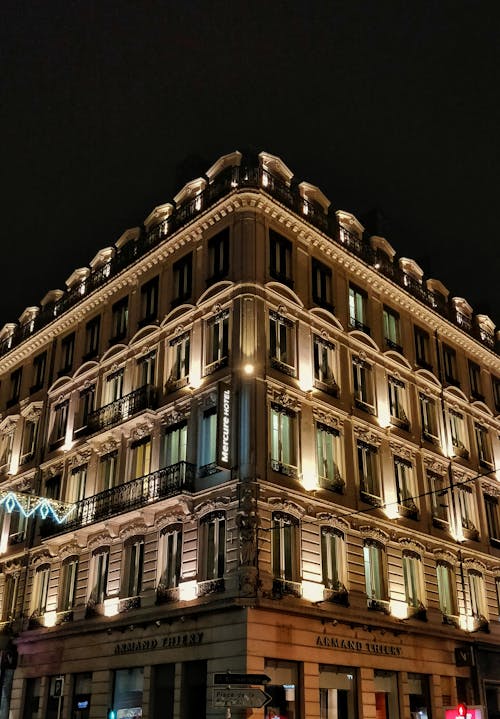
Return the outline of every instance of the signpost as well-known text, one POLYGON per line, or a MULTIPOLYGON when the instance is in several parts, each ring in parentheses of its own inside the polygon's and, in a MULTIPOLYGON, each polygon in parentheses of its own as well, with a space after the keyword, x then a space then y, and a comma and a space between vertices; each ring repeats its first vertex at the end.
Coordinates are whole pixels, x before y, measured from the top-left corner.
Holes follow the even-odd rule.
POLYGON ((220 707, 260 708, 264 706, 271 700, 270 696, 259 688, 237 687, 214 687, 213 694, 213 707, 220 707))
POLYGON ((264 674, 244 674, 227 672, 225 673, 214 673, 214 684, 221 685, 260 685, 270 683, 270 677, 264 674))

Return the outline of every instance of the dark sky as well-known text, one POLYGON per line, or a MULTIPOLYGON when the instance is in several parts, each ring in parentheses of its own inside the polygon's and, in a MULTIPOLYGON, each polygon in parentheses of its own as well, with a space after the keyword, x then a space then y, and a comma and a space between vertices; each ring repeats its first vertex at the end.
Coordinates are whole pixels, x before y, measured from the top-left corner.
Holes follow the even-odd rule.
POLYGON ((111 0, 3 0, 0 17, 1 123, 0 201, 2 220, 0 323, 16 320, 26 306, 36 304, 50 288, 61 287, 74 268, 86 265, 99 248, 113 244, 126 228, 140 224, 154 206, 170 200, 185 179, 177 169, 188 156, 206 157, 205 168, 227 151, 252 147, 279 155, 299 177, 319 186, 336 207, 360 215, 376 206, 387 217, 385 234, 400 255, 414 257, 425 271, 500 324, 498 213, 500 162, 500 3, 496 0, 335 0, 198 1, 111 0))

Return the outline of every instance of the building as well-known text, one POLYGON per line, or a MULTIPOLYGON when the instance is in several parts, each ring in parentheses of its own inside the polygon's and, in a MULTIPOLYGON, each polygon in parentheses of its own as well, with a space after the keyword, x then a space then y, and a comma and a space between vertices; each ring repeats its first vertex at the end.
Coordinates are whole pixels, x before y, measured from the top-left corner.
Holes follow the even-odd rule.
POLYGON ((0 436, 2 719, 102 719, 113 708, 117 718, 184 719, 227 716, 213 696, 214 673, 265 673, 271 701, 266 708, 231 707, 232 716, 301 719, 441 719, 458 700, 483 708, 482 719, 500 717, 500 528, 498 468, 500 460, 500 365, 493 322, 431 278, 410 258, 397 258, 386 237, 368 235, 353 214, 333 209, 318 187, 299 181, 280 159, 264 152, 254 157, 235 152, 219 159, 203 176, 187 184, 171 202, 154 209, 141 227, 130 229, 67 279, 65 291, 53 290, 0 333, 0 436))

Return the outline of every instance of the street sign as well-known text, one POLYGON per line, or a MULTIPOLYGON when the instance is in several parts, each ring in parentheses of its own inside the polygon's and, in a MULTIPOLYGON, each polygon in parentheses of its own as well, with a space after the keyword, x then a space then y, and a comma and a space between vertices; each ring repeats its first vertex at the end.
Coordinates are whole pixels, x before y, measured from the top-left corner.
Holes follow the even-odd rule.
POLYGON ((231 688, 225 687, 214 687, 213 692, 213 700, 212 702, 214 707, 231 707, 254 708, 260 708, 264 706, 271 700, 270 696, 259 688, 255 688, 235 687, 231 688))
POLYGON ((270 683, 270 677, 264 674, 245 674, 226 672, 228 673, 218 673, 214 674, 214 684, 235 685, 260 685, 270 683))

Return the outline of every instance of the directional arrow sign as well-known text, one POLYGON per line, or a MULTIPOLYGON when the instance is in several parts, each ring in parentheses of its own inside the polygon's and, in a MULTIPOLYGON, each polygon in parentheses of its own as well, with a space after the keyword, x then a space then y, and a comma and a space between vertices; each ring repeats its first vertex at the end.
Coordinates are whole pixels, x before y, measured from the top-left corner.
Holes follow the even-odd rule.
POLYGON ((214 674, 214 684, 235 685, 243 684, 244 685, 260 685, 270 683, 270 677, 264 674, 243 674, 226 672, 228 673, 218 673, 214 674))
POLYGON ((213 692, 213 700, 212 702, 214 707, 233 707, 256 708, 260 708, 266 705, 272 699, 269 695, 260 689, 256 688, 235 687, 231 688, 225 687, 214 687, 213 692))

